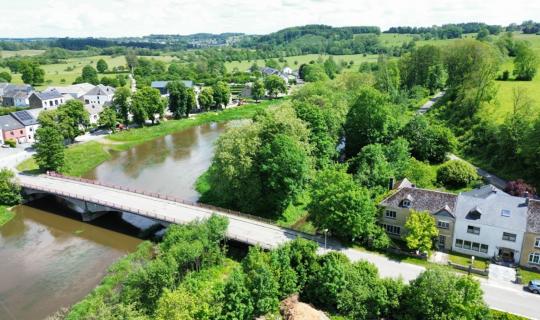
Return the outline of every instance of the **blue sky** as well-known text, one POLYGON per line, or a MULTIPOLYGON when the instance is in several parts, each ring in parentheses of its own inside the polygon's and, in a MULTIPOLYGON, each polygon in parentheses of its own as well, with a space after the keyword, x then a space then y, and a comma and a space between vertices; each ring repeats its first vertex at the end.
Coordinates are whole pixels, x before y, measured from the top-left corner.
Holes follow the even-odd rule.
POLYGON ((96 37, 135 36, 151 34, 187 34, 199 32, 219 33, 224 32, 268 33, 285 27, 316 23, 336 26, 359 25, 376 25, 384 28, 401 25, 429 26, 436 24, 459 22, 479 21, 494 24, 506 24, 530 19, 540 21, 540 0, 534 0, 337 0, 144 0, 0 0, 1 9, 0 30, 0 37, 92 36, 96 37))

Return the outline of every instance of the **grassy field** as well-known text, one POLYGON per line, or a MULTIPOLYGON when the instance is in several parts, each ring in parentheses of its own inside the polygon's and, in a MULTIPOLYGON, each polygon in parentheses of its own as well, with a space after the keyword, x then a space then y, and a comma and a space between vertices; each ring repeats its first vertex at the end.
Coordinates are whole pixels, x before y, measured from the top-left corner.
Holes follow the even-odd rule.
MULTIPOLYGON (((317 61, 318 58, 327 59, 329 55, 307 54, 308 55, 292 56, 284 58, 287 62, 280 62, 280 65, 287 65, 294 69, 298 68, 301 64, 308 63, 311 61, 317 61)), ((348 62, 353 61, 355 67, 366 61, 371 62, 377 62, 377 55, 366 55, 358 54, 356 55, 333 55, 334 60, 339 64, 342 60, 348 62)), ((255 62, 261 67, 265 65, 264 59, 260 59, 256 60, 250 60, 252 61, 245 60, 240 62, 236 61, 230 62, 225 63, 226 69, 230 72, 237 68, 241 71, 248 70, 251 65, 255 62)))
POLYGON ((0 206, 0 227, 6 223, 14 217, 14 213, 13 213, 5 206, 0 206))
MULTIPOLYGON (((110 69, 120 66, 126 66, 125 56, 118 56, 114 57, 108 56, 91 56, 93 57, 71 58, 66 60, 65 63, 53 64, 40 66, 45 70, 45 84, 36 88, 40 89, 52 85, 68 85, 73 83, 77 77, 81 75, 83 66, 92 65, 95 69, 98 59, 104 59, 107 63, 110 69)), ((157 56, 149 58, 169 63, 175 58, 171 56, 157 56)), ((13 83, 23 83, 20 74, 13 74, 13 83)), ((115 75, 107 74, 104 76, 113 76, 115 75)), ((7 70, 0 68, 0 71, 7 70)), ((101 77, 105 75, 100 75, 101 77)))
MULTIPOLYGON (((470 265, 471 261, 471 256, 470 256, 455 252, 451 252, 450 254, 449 252, 449 260, 455 264, 459 264, 463 266, 467 266, 470 265)), ((475 259, 473 263, 473 267, 477 269, 484 270, 488 265, 486 259, 475 257, 475 259)))
POLYGON ((0 51, 0 57, 7 58, 15 56, 33 56, 38 55, 44 52, 46 50, 20 50, 18 51, 0 51))
MULTIPOLYGON (((258 111, 284 101, 279 99, 266 101, 258 104, 252 104, 229 109, 219 112, 210 112, 201 114, 193 118, 167 121, 159 125, 134 129, 109 135, 104 143, 93 141, 85 143, 72 145, 65 150, 65 164, 61 171, 64 174, 71 176, 81 176, 92 169, 110 158, 109 150, 121 151, 126 150, 136 145, 191 127, 213 122, 221 122, 239 119, 251 118, 258 111)), ((24 161, 16 167, 19 171, 36 172, 38 167, 34 159, 31 158, 24 161)))

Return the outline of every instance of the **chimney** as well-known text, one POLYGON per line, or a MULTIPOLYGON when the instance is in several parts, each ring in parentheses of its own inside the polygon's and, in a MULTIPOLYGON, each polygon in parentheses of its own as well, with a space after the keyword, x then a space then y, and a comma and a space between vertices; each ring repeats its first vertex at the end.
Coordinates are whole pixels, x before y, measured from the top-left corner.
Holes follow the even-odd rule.
POLYGON ((523 195, 525 198, 525 204, 528 205, 529 203, 529 192, 527 191, 526 190, 523 194, 523 195))
POLYGON ((390 178, 389 180, 389 184, 388 186, 389 190, 393 190, 394 186, 394 178, 390 178))

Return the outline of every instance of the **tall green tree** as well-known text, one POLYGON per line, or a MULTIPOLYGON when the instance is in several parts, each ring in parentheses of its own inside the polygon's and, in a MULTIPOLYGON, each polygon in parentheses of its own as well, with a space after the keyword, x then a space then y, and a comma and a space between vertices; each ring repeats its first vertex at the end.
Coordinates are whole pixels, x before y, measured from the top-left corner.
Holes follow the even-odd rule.
POLYGON ((83 133, 85 129, 89 126, 89 115, 88 111, 84 107, 82 101, 73 99, 68 101, 64 104, 59 106, 56 111, 57 111, 57 117, 60 129, 65 139, 70 140, 68 141, 73 142, 75 138, 83 133))
POLYGON ((9 206, 21 203, 22 198, 21 195, 21 188, 16 179, 14 172, 7 168, 2 168, 0 171, 0 204, 9 206))
POLYGON ((245 274, 246 274, 246 284, 253 302, 253 308, 254 316, 258 316, 273 312, 277 310, 279 303, 278 297, 279 295, 279 285, 272 272, 272 270, 269 264, 269 256, 258 247, 251 247, 247 256, 246 256, 242 262, 242 266, 245 274))
POLYGON ((277 75, 268 75, 264 80, 264 86, 268 93, 270 97, 276 97, 280 93, 285 93, 287 89, 286 84, 284 79, 283 79, 277 75))
POLYGON ((411 147, 411 154, 417 159, 423 161, 428 161, 432 163, 440 163, 445 160, 447 153, 453 152, 457 144, 457 141, 451 130, 441 125, 433 124, 424 116, 416 116, 405 125, 401 132, 401 134, 409 143, 411 147))
POLYGON ((36 85, 41 84, 45 81, 44 76, 45 78, 45 72, 37 63, 24 61, 21 65, 20 70, 22 80, 26 83, 36 85))
POLYGON ((410 91, 415 86, 422 86, 429 89, 431 94, 444 88, 446 77, 446 71, 444 67, 443 52, 439 47, 432 45, 425 45, 413 50, 413 51, 402 56, 399 62, 400 76, 401 86, 410 91))
POLYGON ((117 118, 116 117, 117 115, 115 109, 112 107, 105 107, 101 113, 100 111, 98 122, 99 126, 103 127, 109 130, 115 130, 117 122, 117 118))
POLYGON ((540 64, 540 60, 537 55, 531 47, 531 43, 524 41, 517 41, 515 47, 516 56, 514 62, 515 67, 514 70, 514 74, 517 80, 531 81, 537 73, 538 65, 540 64))
POLYGON ((366 145, 374 143, 383 143, 388 142, 398 129, 399 123, 392 106, 388 100, 388 96, 373 88, 367 87, 359 89, 358 94, 348 113, 344 127, 345 135, 345 152, 348 157, 353 157, 366 145))
POLYGON ((126 126, 129 122, 130 102, 131 92, 128 88, 122 87, 116 90, 113 97, 113 103, 112 103, 115 108, 117 112, 117 116, 126 126))
POLYGON ((87 65, 83 67, 81 76, 76 79, 74 83, 89 83, 95 85, 99 84, 99 80, 98 73, 95 68, 94 69, 91 65, 87 65))
POLYGON ((172 81, 167 84, 167 88, 169 92, 169 109, 172 113, 174 118, 177 119, 188 116, 192 109, 194 109, 196 106, 195 94, 191 88, 186 88, 182 82, 178 81, 172 81))
POLYGON ((213 93, 213 99, 215 103, 216 107, 216 109, 220 109, 227 106, 230 100, 231 94, 229 85, 227 83, 220 81, 218 81, 213 87, 212 85, 213 93))
POLYGON ((388 59, 385 55, 380 55, 377 62, 378 67, 375 75, 376 79, 376 87, 382 92, 387 93, 390 97, 394 98, 398 96, 399 92, 400 75, 398 66, 396 62, 388 59))
POLYGON ((205 111, 207 111, 211 109, 215 105, 214 96, 213 98, 214 93, 212 88, 210 87, 206 87, 201 90, 201 91, 199 95, 198 100, 200 107, 205 111))
POLYGON ((261 100, 264 96, 265 96, 266 92, 265 86, 263 82, 259 80, 257 80, 253 82, 252 91, 252 97, 257 101, 261 100))
POLYGON ((64 138, 61 132, 53 126, 41 126, 36 132, 36 140, 34 147, 36 151, 35 158, 40 170, 44 171, 48 170, 53 171, 60 171, 64 164, 64 151, 65 147, 64 142, 64 138))
POLYGON ((165 107, 165 101, 161 97, 160 92, 156 89, 149 87, 144 87, 138 90, 132 97, 131 106, 131 110, 130 110, 133 115, 133 119, 136 123, 143 126, 146 120, 150 120, 154 125, 157 115, 160 119, 163 115, 165 107))
POLYGON ((253 311, 252 298, 250 292, 247 287, 245 275, 241 269, 235 269, 228 278, 223 290, 223 309, 220 319, 226 320, 249 319, 253 317, 253 311))
POLYGON ((96 68, 99 73, 103 73, 108 70, 108 65, 106 61, 103 59, 99 59, 97 62, 96 68))
POLYGON ((441 268, 435 268, 426 270, 406 288, 402 299, 401 318, 406 320, 421 319, 485 319, 488 312, 489 311, 483 300, 482 293, 479 282, 470 276, 463 276, 441 268))
POLYGON ((323 66, 326 73, 330 79, 334 79, 335 77, 339 72, 339 68, 332 56, 329 56, 324 62, 323 66))
POLYGON ((7 71, 2 71, 4 72, 0 72, 0 82, 7 82, 7 83, 11 82, 12 78, 11 74, 7 71))
POLYGON ((409 249, 418 250, 421 252, 425 252, 429 253, 431 250, 435 239, 439 233, 436 224, 435 218, 427 211, 417 211, 411 210, 410 214, 406 221, 405 226, 407 233, 405 240, 409 249))

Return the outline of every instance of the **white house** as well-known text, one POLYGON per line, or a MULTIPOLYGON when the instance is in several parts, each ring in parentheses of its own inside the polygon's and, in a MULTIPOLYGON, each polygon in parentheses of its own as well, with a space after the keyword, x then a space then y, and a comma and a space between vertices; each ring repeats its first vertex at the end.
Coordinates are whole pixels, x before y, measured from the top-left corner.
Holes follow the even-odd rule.
POLYGON ((42 92, 47 92, 55 90, 56 91, 63 95, 66 100, 73 99, 78 99, 82 97, 86 93, 93 89, 95 86, 89 83, 81 83, 79 84, 75 84, 67 86, 57 86, 49 87, 42 92))
POLYGON ((49 110, 54 109, 61 105, 65 103, 65 99, 62 94, 55 90, 53 90, 46 92, 33 92, 29 97, 29 105, 34 108, 43 108, 43 110, 49 110))
POLYGON ((526 232, 528 206, 525 198, 512 196, 491 185, 487 185, 481 188, 462 193, 458 197, 455 213, 456 217, 452 250, 462 253, 487 258, 494 257, 504 262, 513 264, 520 261, 524 233, 526 232))
POLYGON ((103 104, 85 104, 84 106, 85 110, 89 113, 89 118, 90 124, 97 124, 99 120, 99 114, 103 111, 104 107, 110 105, 110 102, 107 103, 102 105, 103 104))
POLYGON ((103 105, 107 102, 111 102, 115 93, 115 89, 112 87, 99 84, 87 92, 81 97, 85 104, 103 105))

